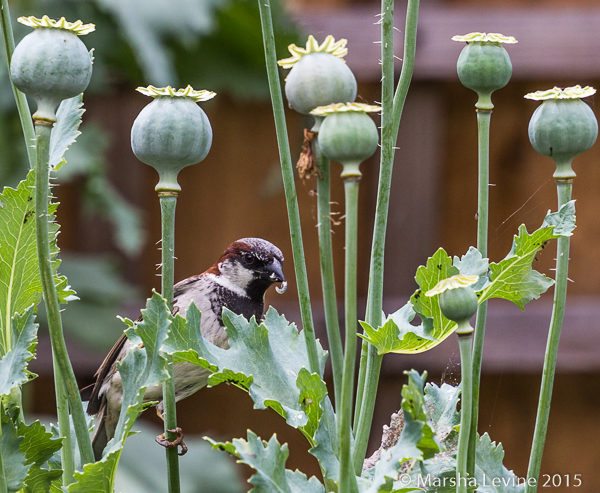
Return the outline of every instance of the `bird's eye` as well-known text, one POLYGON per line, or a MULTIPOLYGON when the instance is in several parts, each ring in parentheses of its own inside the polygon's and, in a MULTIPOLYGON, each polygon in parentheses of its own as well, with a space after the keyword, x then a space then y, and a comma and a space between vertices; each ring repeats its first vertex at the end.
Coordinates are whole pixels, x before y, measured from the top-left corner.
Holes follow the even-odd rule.
POLYGON ((254 263, 255 259, 255 258, 252 254, 248 253, 243 253, 242 256, 242 258, 245 264, 247 265, 251 265, 254 263))

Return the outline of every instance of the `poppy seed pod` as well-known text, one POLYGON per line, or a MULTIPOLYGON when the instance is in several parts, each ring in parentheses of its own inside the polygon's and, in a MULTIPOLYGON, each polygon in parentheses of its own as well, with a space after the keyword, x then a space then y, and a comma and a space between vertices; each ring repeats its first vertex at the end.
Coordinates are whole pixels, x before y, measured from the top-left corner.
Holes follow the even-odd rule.
POLYGON ((139 92, 155 98, 140 113, 134 122, 131 133, 131 143, 133 152, 139 160, 155 168, 159 174, 159 182, 156 187, 156 191, 177 191, 182 190, 177 181, 177 175, 183 168, 200 162, 208 155, 212 142, 212 128, 204 111, 195 103, 213 98, 215 93, 207 91, 195 91, 190 87, 176 91, 169 87, 160 89, 150 86, 146 88, 138 88, 139 92))
POLYGON ((590 87, 576 86, 562 90, 556 87, 546 91, 540 91, 526 95, 527 99, 542 100, 542 104, 535 110, 531 118, 528 131, 531 144, 538 153, 551 157, 556 163, 557 167, 554 177, 565 179, 574 178, 575 174, 571 167, 572 160, 578 155, 590 149, 595 142, 598 134, 598 124, 593 110, 580 99, 592 95, 597 91, 590 87))
POLYGON ((462 84, 477 93, 479 97, 476 107, 480 109, 492 109, 491 95, 495 91, 507 85, 512 75, 512 64, 509 56, 502 43, 516 43, 515 38, 494 33, 487 34, 483 33, 471 33, 464 36, 454 36, 452 40, 467 42, 460 55, 457 64, 457 73, 462 84))
POLYGON ((360 103, 348 103, 346 104, 336 104, 316 108, 311 114, 325 117, 319 132, 319 146, 325 156, 330 160, 340 162, 343 166, 342 178, 360 177, 359 164, 374 154, 377 149, 379 138, 376 124, 367 113, 382 110, 377 106, 371 106, 360 103))
POLYGON ((84 24, 80 21, 71 23, 62 18, 58 22, 45 16, 41 20, 34 17, 18 18, 21 23, 34 28, 33 32, 24 37, 15 49, 10 66, 11 78, 17 89, 35 99, 38 108, 32 118, 55 122, 56 118, 55 111, 61 101, 81 94, 88 86, 92 72, 92 58, 86 47, 78 36, 92 32, 95 28, 93 24, 84 24))
POLYGON ((479 276, 470 276, 458 274, 437 283, 434 288, 424 294, 429 297, 439 294, 439 305, 443 315, 448 319, 458 323, 457 334, 468 334, 473 331, 468 322, 477 311, 478 305, 478 299, 476 294, 471 286, 479 280, 479 276))
POLYGON ((468 320, 476 313, 478 305, 478 299, 473 289, 469 286, 455 289, 450 289, 443 292, 440 296, 440 308, 444 316, 450 320, 457 322, 468 320))
POLYGON ((290 53, 294 56, 277 62, 280 66, 291 69, 286 79, 285 90, 286 96, 291 107, 300 113, 308 114, 318 106, 324 106, 334 103, 345 103, 356 99, 357 85, 354 75, 343 60, 343 56, 347 54, 346 40, 342 39, 336 42, 332 36, 328 36, 320 46, 311 34, 304 49, 293 44, 289 46, 290 53))

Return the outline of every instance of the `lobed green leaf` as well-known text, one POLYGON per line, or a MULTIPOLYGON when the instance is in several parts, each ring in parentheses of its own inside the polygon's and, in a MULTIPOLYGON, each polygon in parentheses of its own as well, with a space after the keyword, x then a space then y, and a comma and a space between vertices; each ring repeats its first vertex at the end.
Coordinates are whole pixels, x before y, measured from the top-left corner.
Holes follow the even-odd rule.
POLYGON ((456 323, 449 320, 442 314, 439 304, 439 296, 429 297, 424 294, 431 289, 440 281, 459 273, 457 268, 452 265, 452 260, 441 247, 433 256, 428 259, 426 265, 418 267, 415 279, 420 288, 411 296, 411 302, 416 313, 420 316, 422 320, 429 318, 433 320, 433 327, 431 331, 431 336, 435 338, 440 342, 447 338, 456 328, 456 323))
MULTIPOLYGON (((408 461, 421 461, 432 458, 442 449, 435 436, 434 425, 429 416, 424 394, 424 386, 427 373, 420 374, 414 370, 404 372, 408 377, 408 383, 403 386, 402 393, 402 408, 404 420, 402 431, 397 443, 392 447, 386 450, 382 450, 379 459, 373 468, 366 472, 363 476, 370 477, 372 482, 368 488, 361 490, 365 493, 389 492, 398 490, 393 483, 398 480, 402 463, 408 461)), ((403 485, 405 491, 412 491, 416 489, 413 485, 403 485)))
POLYGON ((323 415, 318 427, 314 435, 315 446, 308 451, 318 459, 321 468, 325 479, 335 482, 339 482, 339 450, 336 419, 331 402, 328 397, 322 402, 323 411, 323 415))
POLYGON ((0 396, 5 396, 9 394, 11 390, 24 384, 32 378, 33 374, 27 370, 28 362, 34 357, 34 353, 37 342, 37 332, 38 326, 35 322, 34 307, 33 305, 27 309, 23 315, 15 314, 11 321, 12 325, 12 348, 8 350, 0 360, 0 396))
POLYGON ((125 319, 124 321, 128 326, 126 333, 133 345, 122 361, 117 364, 123 387, 122 408, 116 428, 114 438, 107 444, 101 460, 95 463, 83 465, 83 473, 76 472, 75 476, 76 482, 69 486, 69 492, 99 492, 114 491, 116 469, 126 440, 131 434, 131 428, 138 416, 148 405, 144 401, 145 390, 151 386, 160 385, 167 377, 165 358, 160 353, 160 349, 167 339, 171 318, 170 311, 164 298, 154 291, 152 297, 147 300, 146 308, 142 310, 143 321, 135 323, 125 319))
MULTIPOLYGON (((258 409, 272 408, 284 417, 289 425, 301 429, 310 441, 318 427, 321 411, 320 405, 326 394, 326 387, 320 375, 310 374, 308 370, 308 356, 306 342, 302 334, 273 308, 269 309, 262 324, 258 324, 254 317, 249 320, 226 309, 223 312, 223 319, 229 339, 229 349, 222 349, 210 343, 202 337, 200 330, 200 312, 192 303, 186 313, 187 321, 177 315, 169 331, 169 335, 162 349, 165 353, 172 354, 174 362, 187 361, 208 369, 212 372, 207 383, 212 386, 225 382, 232 383, 248 391, 258 409)), ((326 352, 321 349, 321 367, 324 367, 326 352)))
POLYGON ((507 469, 502 463, 504 456, 504 451, 502 445, 491 441, 489 436, 486 432, 483 436, 479 437, 477 444, 475 460, 476 460, 475 474, 478 484, 477 492, 482 493, 520 493, 525 491, 525 484, 512 471, 507 469))
POLYGON ((85 111, 83 108, 83 93, 72 98, 64 100, 60 104, 56 113, 57 120, 52 129, 50 141, 50 152, 49 163, 51 168, 58 169, 65 164, 64 154, 68 150, 69 146, 73 144, 81 133, 78 129, 81 123, 82 116, 85 111))
POLYGON ((168 378, 168 374, 166 370, 166 360, 160 353, 163 343, 167 340, 169 327, 172 319, 170 312, 165 300, 160 294, 153 290, 152 296, 147 302, 146 308, 141 310, 142 316, 142 320, 125 330, 128 337, 134 344, 142 344, 147 360, 145 367, 145 379, 141 383, 147 387, 157 385, 168 378))
POLYGON ((122 450, 116 450, 107 455, 100 461, 93 463, 88 463, 83 466, 83 472, 75 471, 75 483, 71 484, 68 488, 69 493, 112 493, 114 490, 114 482, 116 470, 120 456, 122 450))
POLYGON ((264 442, 249 430, 247 436, 247 441, 242 439, 235 439, 230 442, 223 443, 215 442, 209 439, 214 448, 226 451, 236 456, 239 462, 251 467, 257 472, 248 481, 254 485, 253 493, 324 493, 326 488, 314 477, 308 478, 298 470, 293 472, 285 469, 285 463, 289 454, 287 444, 279 445, 275 434, 268 442, 264 442))
POLYGON ((23 488, 25 479, 31 466, 27 459, 26 453, 20 450, 20 446, 24 439, 18 432, 18 412, 15 408, 10 414, 5 410, 3 406, 0 406, 1 435, 0 438, 0 449, 2 453, 2 466, 4 474, 4 478, 9 491, 14 492, 23 488))
POLYGON ((428 383, 425 388, 424 398, 428 413, 433 425, 436 437, 442 445, 444 450, 452 450, 456 448, 458 435, 455 428, 460 425, 460 414, 457 410, 458 400, 459 402, 460 387, 456 387, 445 383, 440 387, 432 383, 428 383))
POLYGON ((24 453, 26 460, 26 465, 30 466, 27 473, 24 490, 25 493, 42 493, 50 490, 52 482, 62 477, 62 469, 49 469, 47 463, 62 447, 62 438, 54 438, 52 433, 46 431, 46 429, 38 420, 28 425, 21 423, 18 429, 19 435, 23 438, 20 444, 20 452, 24 453))
POLYGON ((417 354, 428 350, 437 345, 441 341, 432 336, 433 328, 433 319, 429 318, 423 318, 423 322, 417 326, 411 324, 416 314, 410 301, 406 305, 394 313, 389 315, 383 326, 377 329, 372 328, 367 322, 359 321, 364 330, 364 334, 359 334, 359 336, 366 340, 377 348, 379 356, 390 352, 404 354, 417 354))
POLYGON ((523 310, 526 303, 538 298, 555 282, 542 274, 532 269, 531 265, 536 255, 545 245, 547 241, 561 237, 570 236, 575 226, 575 211, 574 200, 566 204, 556 213, 548 213, 541 227, 530 235, 523 224, 519 229, 519 234, 515 236, 511 250, 505 259, 499 262, 490 264, 490 284, 481 291, 479 298, 479 303, 492 298, 500 298, 508 300, 514 303, 523 310))
POLYGON ((471 246, 465 255, 460 258, 455 255, 453 262, 453 266, 457 268, 462 275, 472 276, 477 275, 480 279, 471 287, 477 292, 485 288, 490 282, 488 277, 489 267, 489 259, 483 257, 481 253, 476 248, 471 246))
MULTIPOLYGON (((34 196, 35 172, 30 171, 26 179, 19 183, 16 189, 6 187, 0 195, 0 354, 4 355, 12 347, 11 334, 11 318, 16 313, 23 313, 29 306, 38 304, 41 300, 42 288, 38 265, 34 213, 34 196)), ((56 274, 55 278, 59 299, 63 303, 74 298, 74 291, 68 286, 66 278, 56 274)), ((51 222, 49 235, 53 268, 55 274, 60 262, 57 257, 59 249, 55 243, 59 228, 57 223, 51 222)), ((49 220, 53 221, 58 204, 49 204, 49 220)))

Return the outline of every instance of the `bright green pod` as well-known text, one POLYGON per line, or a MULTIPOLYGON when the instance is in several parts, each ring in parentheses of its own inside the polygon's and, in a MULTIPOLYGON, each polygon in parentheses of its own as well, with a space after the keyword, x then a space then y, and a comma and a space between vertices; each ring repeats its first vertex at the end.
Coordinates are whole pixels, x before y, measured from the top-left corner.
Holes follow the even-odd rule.
POLYGON ((33 118, 39 120, 56 121, 55 111, 61 101, 77 96, 87 88, 92 74, 92 58, 86 47, 78 36, 91 32, 95 29, 92 23, 84 25, 81 21, 71 23, 62 18, 58 22, 45 16, 41 20, 34 17, 18 18, 19 22, 34 28, 33 32, 24 37, 14 50, 10 67, 11 78, 16 87, 22 92, 33 98, 37 104, 37 110, 33 118))
POLYGON ((589 96, 595 93, 594 89, 589 87, 583 88, 577 86, 563 90, 556 88, 527 95, 526 98, 544 101, 534 112, 529 123, 528 133, 531 144, 538 153, 551 157, 555 162, 557 167, 554 177, 560 179, 571 179, 576 176, 571 166, 572 161, 575 157, 591 148, 598 136, 598 122, 592 109, 579 98, 589 96))
POLYGON ((360 177, 359 164, 374 154, 378 147, 379 137, 376 124, 367 113, 382 110, 377 106, 371 106, 359 103, 349 103, 347 104, 335 104, 315 109, 312 114, 325 117, 319 131, 319 146, 323 153, 329 160, 339 162, 343 165, 342 178, 360 177))
POLYGON ((355 101, 357 91, 357 85, 356 80, 352 72, 342 58, 347 53, 345 38, 336 42, 332 36, 328 36, 320 46, 313 36, 309 36, 306 48, 300 48, 293 44, 288 47, 293 57, 278 61, 280 66, 291 69, 286 79, 285 91, 290 107, 303 114, 308 114, 317 107, 324 106, 334 103, 343 103, 355 101))
POLYGON ((479 97, 476 108, 489 110, 493 109, 491 98, 493 92, 507 85, 512 75, 512 65, 509 55, 501 43, 516 43, 515 38, 497 34, 471 33, 465 36, 454 36, 452 40, 468 42, 460 54, 457 64, 457 73, 462 84, 477 93, 479 97))
POLYGON ((137 88, 139 92, 155 98, 140 113, 134 122, 131 133, 132 150, 138 159, 156 169, 159 175, 159 182, 155 189, 159 191, 170 191, 177 192, 181 190, 177 180, 178 173, 185 167, 198 163, 207 156, 211 146, 213 134, 209 119, 196 102, 214 98, 215 93, 207 91, 195 91, 190 87, 176 91, 169 87, 160 89, 150 86, 146 88, 137 88))
POLYGON ((425 293, 426 296, 430 297, 440 294, 439 305, 443 315, 448 319, 457 323, 458 327, 456 331, 459 335, 469 335, 473 330, 468 321, 477 313, 478 303, 478 299, 476 294, 471 286, 479 280, 479 276, 470 276, 458 274, 437 283, 432 289, 425 293))
POLYGON ((470 286, 454 289, 450 289, 443 292, 440 296, 439 304, 443 315, 450 320, 458 322, 469 320, 474 316, 477 311, 478 303, 478 299, 474 290, 470 286))

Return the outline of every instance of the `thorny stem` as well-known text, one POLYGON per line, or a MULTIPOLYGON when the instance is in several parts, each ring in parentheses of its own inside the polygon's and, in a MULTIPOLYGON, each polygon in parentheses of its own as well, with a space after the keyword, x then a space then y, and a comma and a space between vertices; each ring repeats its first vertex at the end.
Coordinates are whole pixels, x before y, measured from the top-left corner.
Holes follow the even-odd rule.
POLYGON ((470 434, 472 403, 472 360, 471 347, 473 338, 472 333, 466 335, 458 334, 461 360, 461 383, 462 389, 461 418, 460 431, 458 441, 456 479, 457 477, 457 493, 467 493, 467 461, 468 443, 470 434))
MULTIPOLYGON (((68 354, 64 338, 59 303, 54 280, 49 240, 48 209, 49 197, 49 147, 51 128, 48 121, 37 121, 35 126, 37 141, 37 160, 35 182, 35 218, 38 259, 44 298, 47 314, 49 331, 56 367, 59 371, 55 373, 55 380, 63 384, 68 400, 81 457, 84 464, 94 462, 94 457, 83 408, 79 393, 78 387, 68 354)), ((64 440, 63 447, 70 448, 70 441, 64 440)), ((64 417, 59 417, 59 422, 66 422, 64 417)), ((62 428, 61 435, 66 436, 62 428)))
POLYGON ((345 342, 342 395, 342 407, 338 412, 340 416, 338 436, 340 437, 340 491, 352 493, 358 490, 351 452, 351 426, 357 340, 357 264, 357 238, 359 177, 353 177, 344 180, 346 204, 345 262, 345 342))
POLYGON ((53 355, 53 363, 55 378, 55 386, 57 413, 59 429, 63 440, 63 445, 61 449, 61 464, 63 471, 62 482, 63 486, 67 486, 75 481, 74 476, 75 467, 74 462, 74 456, 72 448, 72 442, 69 415, 69 409, 66 392, 62 378, 56 378, 60 373, 57 363, 56 355, 53 355))
MULTIPOLYGON (((388 215, 393 162, 399 126, 414 67, 419 4, 419 0, 408 0, 405 31, 403 63, 399 82, 392 100, 394 82, 393 25, 393 0, 382 0, 382 103, 381 138, 381 156, 378 192, 371 258, 367 310, 367 322, 374 328, 380 327, 382 322, 383 274, 385 237, 388 215)), ((377 352, 376 346, 363 344, 363 352, 367 348, 367 359, 361 354, 361 368, 359 374, 359 381, 364 380, 364 386, 358 388, 357 401, 357 410, 360 414, 355 432, 355 442, 354 461, 355 467, 361 469, 366 453, 371 427, 382 358, 377 352)))
MULTIPOLYGON (((559 341, 564 315, 567 287, 570 237, 564 236, 557 239, 556 283, 555 287, 553 308, 545 356, 539 401, 534 434, 528 469, 527 493, 536 493, 543 452, 547 431, 555 372, 559 341)), ((571 180, 557 181, 558 203, 559 209, 571 199, 572 185, 571 180)))
MULTIPOLYGON (((14 95, 25 139, 30 169, 35 168, 36 158, 36 149, 35 144, 36 140, 36 136, 27 100, 25 95, 15 87, 11 80, 10 84, 14 95)), ((8 0, 1 0, 0 15, 8 69, 10 73, 10 65, 15 46, 14 38, 10 16, 8 0)))
MULTIPOLYGON (((161 278, 161 294, 166 299, 168 308, 172 311, 174 293, 173 289, 174 281, 174 247, 175 213, 177 198, 176 192, 159 192, 159 196, 161 211, 162 237, 161 246, 162 257, 161 278)), ((177 429, 175 388, 172 358, 168 355, 162 354, 167 360, 167 370, 169 377, 163 384, 164 424, 165 438, 170 441, 174 441, 178 435, 167 431, 177 429)), ((180 493, 180 487, 178 447, 166 448, 168 487, 169 493, 180 493)))
POLYGON ((339 411, 342 389, 343 353, 338 316, 331 237, 330 179, 330 162, 321 151, 318 144, 318 136, 312 140, 313 152, 316 156, 318 168, 320 173, 317 177, 318 211, 318 227, 320 258, 324 308, 326 327, 330 353, 333 377, 335 401, 335 408, 339 411))
MULTIPOLYGON (((477 109, 478 135, 478 171, 479 177, 477 239, 477 247, 483 258, 487 258, 489 203, 489 142, 491 109, 477 109)), ((473 392, 471 420, 467 467, 469 475, 473 477, 475 469, 475 458, 477 437, 481 368, 487 312, 487 300, 478 306, 473 346, 473 372, 472 376, 473 382, 473 392)))
POLYGON ((284 108, 276 57, 270 0, 259 0, 259 6, 268 78, 280 155, 289 222, 294 264, 300 307, 304 335, 306 340, 309 359, 310 371, 314 373, 321 374, 320 362, 314 330, 303 245, 299 211, 285 117, 284 108))

